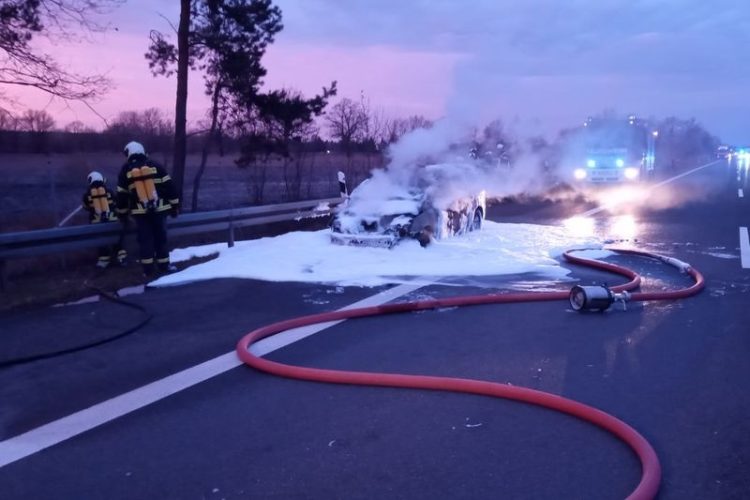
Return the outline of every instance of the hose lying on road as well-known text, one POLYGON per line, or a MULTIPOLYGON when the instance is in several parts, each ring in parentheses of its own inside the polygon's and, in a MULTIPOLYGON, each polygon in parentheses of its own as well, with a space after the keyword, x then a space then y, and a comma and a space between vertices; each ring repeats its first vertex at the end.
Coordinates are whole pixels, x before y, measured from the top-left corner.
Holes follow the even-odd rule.
POLYGON ((95 292, 102 297, 115 303, 137 310, 142 314, 142 318, 133 326, 121 331, 114 335, 101 339, 75 346, 45 353, 41 353, 5 360, 0 360, 0 369, 12 366, 28 363, 60 356, 81 351, 102 345, 119 339, 135 332, 144 326, 152 319, 152 315, 142 306, 136 303, 125 300, 116 295, 91 285, 87 284, 85 286, 95 292))
MULTIPOLYGON (((622 421, 598 409, 551 393, 495 382, 461 378, 320 369, 288 365, 261 358, 250 352, 250 345, 262 339, 293 328, 331 321, 421 310, 472 305, 567 300, 569 293, 565 291, 531 292, 490 295, 453 297, 391 304, 310 315, 279 322, 256 329, 245 336, 237 344, 238 357, 246 364, 258 370, 284 377, 329 383, 425 389, 466 393, 511 399, 549 408, 581 419, 605 429, 627 444, 636 454, 641 462, 642 472, 641 480, 628 498, 633 499, 650 499, 658 493, 661 477, 661 467, 654 449, 637 431, 622 421)), ((615 252, 659 259, 688 273, 694 280, 693 286, 675 291, 647 293, 633 293, 630 298, 637 301, 674 299, 695 295, 705 286, 703 276, 696 270, 677 260, 641 251, 613 249, 615 252)), ((636 272, 615 264, 574 256, 570 250, 563 257, 570 262, 623 275, 631 281, 612 288, 614 292, 630 291, 640 286, 641 278, 636 272)))

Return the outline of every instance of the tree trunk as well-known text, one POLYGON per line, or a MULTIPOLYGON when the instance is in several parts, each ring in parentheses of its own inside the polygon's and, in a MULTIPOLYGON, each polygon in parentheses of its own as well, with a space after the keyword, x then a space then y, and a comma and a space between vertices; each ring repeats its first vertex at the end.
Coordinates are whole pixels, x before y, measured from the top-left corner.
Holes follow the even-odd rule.
POLYGON ((191 207, 193 212, 198 211, 198 197, 200 186, 202 176, 205 170, 208 155, 211 145, 215 138, 218 122, 218 103, 221 90, 221 85, 216 83, 212 98, 212 106, 211 111, 212 115, 210 128, 202 149, 200 166, 193 180, 192 203, 191 207))
POLYGON ((187 143, 186 130, 187 98, 188 94, 189 40, 190 14, 191 0, 180 0, 181 8, 177 39, 178 51, 177 74, 177 86, 175 110, 175 128, 172 177, 180 199, 183 199, 183 192, 185 173, 186 147, 187 143))

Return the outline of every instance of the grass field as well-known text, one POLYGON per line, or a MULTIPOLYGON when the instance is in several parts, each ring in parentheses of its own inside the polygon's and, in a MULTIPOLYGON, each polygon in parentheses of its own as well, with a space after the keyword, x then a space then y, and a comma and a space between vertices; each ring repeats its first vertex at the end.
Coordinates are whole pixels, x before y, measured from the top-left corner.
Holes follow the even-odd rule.
MULTIPOLYGON (((235 163, 236 155, 209 156, 199 192, 199 209, 203 211, 298 200, 334 197, 339 195, 337 171, 346 171, 351 187, 362 181, 381 160, 376 156, 354 155, 350 158, 340 154, 317 153, 308 155, 299 161, 284 163, 278 160, 246 169, 238 168, 235 163)), ((104 174, 113 189, 123 158, 119 153, 96 153, 92 154, 0 154, 0 223, 0 233, 52 228, 79 206, 87 184, 86 177, 90 171, 97 170, 104 174)), ((44 275, 51 273, 61 273, 80 283, 78 268, 89 270, 95 253, 93 249, 89 252, 8 261, 5 271, 13 283, 12 294, 26 295, 18 285, 26 280, 42 276, 41 284, 60 281, 44 275)), ((183 199, 183 211, 190 211, 192 206, 193 179, 200 164, 200 155, 188 155, 183 199)), ((80 210, 66 225, 88 224, 87 214, 80 210)), ((169 168, 170 158, 163 154, 156 154, 152 157, 169 168)), ((256 237, 260 234, 248 234, 243 237, 256 237)), ((275 228, 259 228, 274 232, 275 228)))
MULTIPOLYGON (((354 155, 349 159, 341 154, 316 153, 286 164, 279 160, 245 169, 238 168, 235 163, 236 155, 213 155, 209 157, 199 193, 199 210, 211 210, 252 205, 338 196, 337 171, 342 170, 346 172, 351 185, 355 185, 365 178, 370 170, 382 162, 377 156, 354 155)), ((123 161, 122 155, 115 153, 61 155, 0 154, 0 233, 53 227, 80 204, 83 193, 87 187, 86 176, 92 169, 104 173, 110 187, 115 187, 117 174, 123 161)), ((182 209, 190 211, 194 177, 200 163, 200 155, 188 155, 182 209)), ((88 218, 80 212, 68 225, 85 224, 88 218)), ((157 152, 153 158, 169 167, 170 157, 157 152)))

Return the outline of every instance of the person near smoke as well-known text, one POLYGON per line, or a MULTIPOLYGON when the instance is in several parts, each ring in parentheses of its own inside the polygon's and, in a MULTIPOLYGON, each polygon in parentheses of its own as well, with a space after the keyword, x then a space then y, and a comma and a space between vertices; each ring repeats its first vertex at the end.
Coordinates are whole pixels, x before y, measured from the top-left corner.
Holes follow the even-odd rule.
MULTIPOLYGON (((82 205, 89 215, 89 223, 96 224, 119 221, 115 208, 115 197, 113 191, 106 186, 106 179, 99 171, 91 171, 87 177, 88 187, 83 196, 82 205)), ((125 266, 127 262, 127 252, 122 246, 122 239, 113 245, 106 245, 99 247, 96 267, 100 269, 106 269, 114 257, 118 265, 125 266)))
POLYGON ((152 276, 157 269, 162 272, 174 272, 177 268, 170 263, 167 239, 166 214, 177 217, 179 210, 179 200, 174 184, 169 175, 163 167, 148 157, 142 144, 132 141, 125 146, 124 153, 128 159, 119 172, 117 191, 117 210, 122 219, 132 215, 137 227, 137 237, 140 249, 140 259, 145 277, 152 276))

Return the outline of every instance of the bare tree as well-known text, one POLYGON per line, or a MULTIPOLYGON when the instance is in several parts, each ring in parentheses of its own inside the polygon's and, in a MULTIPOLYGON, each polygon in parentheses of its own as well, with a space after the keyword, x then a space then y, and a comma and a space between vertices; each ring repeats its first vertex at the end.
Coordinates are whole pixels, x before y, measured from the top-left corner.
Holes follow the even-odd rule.
POLYGON ((81 133, 92 132, 93 130, 85 126, 85 124, 78 120, 70 122, 63 127, 63 131, 70 133, 74 133, 77 134, 81 133))
POLYGON ((89 32, 105 30, 105 26, 96 22, 94 18, 121 4, 125 0, 1 0, 0 5, 0 85, 30 87, 67 100, 91 100, 109 91, 110 81, 101 75, 83 75, 72 72, 61 66, 50 56, 40 52, 31 45, 32 39, 42 35, 53 40, 75 38, 73 33, 81 28, 89 32))
POLYGON ((17 130, 18 126, 18 119, 14 116, 8 111, 4 109, 0 108, 0 130, 17 130))
POLYGON ((344 98, 332 107, 330 111, 326 113, 325 119, 332 137, 340 142, 348 158, 350 158, 353 151, 353 146, 362 136, 367 126, 367 117, 362 108, 361 104, 354 101, 348 98, 344 98))
POLYGON ((361 148, 364 152, 366 161, 362 174, 366 176, 372 169, 372 163, 373 157, 378 157, 383 146, 385 145, 382 139, 386 120, 384 112, 380 110, 373 109, 368 98, 362 93, 360 101, 360 106, 361 112, 365 120, 359 138, 361 144, 361 148))
MULTIPOLYGON (((235 118, 236 126, 240 128, 240 134, 244 136, 241 156, 237 163, 241 167, 249 167, 255 173, 257 180, 265 184, 266 176, 265 166, 272 154, 281 158, 286 191, 284 196, 289 200, 300 198, 307 143, 318 134, 318 129, 314 122, 315 118, 322 114, 330 98, 337 93, 335 80, 328 88, 323 88, 321 94, 306 99, 299 91, 291 89, 278 90, 254 96, 251 102, 246 103, 246 112, 235 118)), ((255 192, 255 202, 262 194, 262 188, 255 192)))
POLYGON ((173 131, 171 120, 162 111, 157 108, 149 108, 142 111, 124 111, 119 113, 109 124, 106 131, 112 133, 118 133, 130 135, 134 139, 141 137, 153 137, 170 135, 173 131))
POLYGON ((388 145, 387 137, 390 120, 382 109, 371 110, 369 114, 369 120, 370 124, 368 129, 369 135, 377 146, 378 151, 383 149, 388 145))
POLYGON ((421 115, 413 115, 406 118, 400 118, 386 119, 383 124, 381 134, 383 143, 390 144, 397 142, 402 137, 406 134, 414 130, 422 128, 429 128, 433 125, 432 121, 421 115))
POLYGON ((25 111, 19 120, 20 129, 25 131, 36 132, 50 132, 55 126, 55 122, 51 115, 46 110, 34 110, 30 109, 25 111))
MULTIPOLYGON (((653 129, 659 132, 656 144, 658 161, 663 165, 675 166, 687 164, 698 159, 713 158, 720 141, 693 118, 685 119, 674 117, 668 117, 653 124, 653 129)), ((653 133, 650 129, 647 133, 653 133)))

